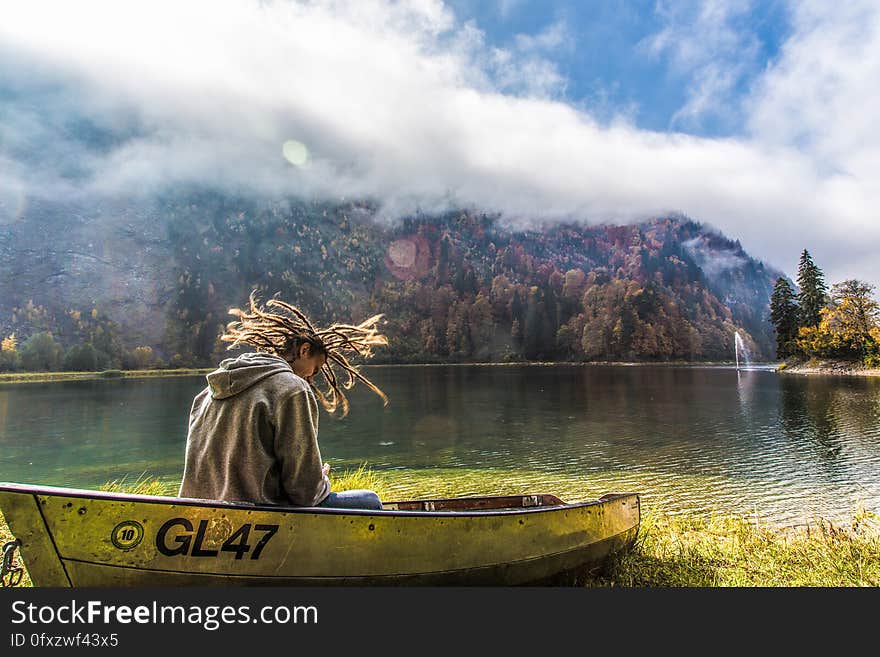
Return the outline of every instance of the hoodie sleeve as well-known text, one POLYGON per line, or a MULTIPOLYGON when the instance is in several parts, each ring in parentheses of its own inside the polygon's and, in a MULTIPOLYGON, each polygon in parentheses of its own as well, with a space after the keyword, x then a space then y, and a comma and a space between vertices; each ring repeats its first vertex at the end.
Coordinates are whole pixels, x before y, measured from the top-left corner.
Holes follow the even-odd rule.
POLYGON ((300 506, 314 506, 323 501, 330 492, 330 481, 322 472, 323 463, 317 441, 318 419, 318 405, 312 393, 306 388, 300 388, 285 396, 278 405, 275 421, 274 449, 280 465, 280 479, 281 485, 293 505, 300 506))

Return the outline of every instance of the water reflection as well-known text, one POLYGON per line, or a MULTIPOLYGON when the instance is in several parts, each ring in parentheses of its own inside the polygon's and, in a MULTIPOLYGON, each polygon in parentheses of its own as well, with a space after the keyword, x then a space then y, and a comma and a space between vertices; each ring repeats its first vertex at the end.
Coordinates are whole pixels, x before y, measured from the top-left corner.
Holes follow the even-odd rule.
POLYGON ((822 471, 826 479, 834 483, 842 490, 848 488, 852 491, 849 496, 858 498, 870 507, 880 498, 880 489, 875 478, 865 476, 867 470, 876 467, 880 418, 880 386, 877 381, 849 378, 840 378, 832 383, 826 378, 808 378, 782 377, 780 381, 780 422, 793 449, 806 458, 812 459, 822 471))
MULTIPOLYGON (((340 421, 322 415, 320 437, 323 456, 338 468, 366 463, 388 475, 399 496, 542 491, 577 500, 624 488, 644 492, 647 504, 660 499, 673 510, 758 513, 763 518, 788 522, 819 514, 830 518, 845 517, 860 503, 880 512, 880 380, 780 375, 770 371, 713 368, 562 366, 372 367, 369 375, 388 394, 392 404, 385 409, 368 390, 353 390, 351 416, 340 421)), ((123 475, 135 476, 145 471, 172 479, 180 476, 189 403, 205 382, 200 378, 79 382, 0 387, 0 480, 92 486, 123 475)))
POLYGON ((175 379, 173 383, 147 380, 79 381, 38 384, 7 385, 0 387, 0 406, 10 409, 0 427, 0 480, 67 485, 94 485, 126 475, 135 476, 147 470, 156 475, 178 476, 183 446, 181 435, 185 438, 185 423, 191 399, 181 398, 182 379, 175 379))

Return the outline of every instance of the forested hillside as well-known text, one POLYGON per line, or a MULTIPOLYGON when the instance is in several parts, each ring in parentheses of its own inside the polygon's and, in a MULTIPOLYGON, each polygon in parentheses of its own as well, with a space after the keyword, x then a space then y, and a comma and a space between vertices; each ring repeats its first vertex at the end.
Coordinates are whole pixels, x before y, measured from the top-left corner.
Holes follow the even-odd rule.
POLYGON ((663 217, 636 226, 553 225, 516 229, 494 215, 467 210, 391 221, 369 202, 324 203, 300 201, 260 202, 207 192, 178 194, 145 204, 112 203, 88 208, 46 204, 25 206, 15 219, 0 226, 0 331, 20 348, 35 334, 50 334, 58 346, 54 358, 59 364, 72 348, 93 350, 95 367, 213 365, 226 348, 217 339, 232 306, 242 305, 253 288, 265 299, 276 293, 306 310, 318 322, 357 321, 377 312, 385 313, 390 344, 375 361, 410 362, 513 360, 618 361, 731 360, 734 332, 738 330, 757 358, 772 358, 774 347, 768 305, 774 281, 782 274, 749 257, 738 244, 685 217, 663 217))

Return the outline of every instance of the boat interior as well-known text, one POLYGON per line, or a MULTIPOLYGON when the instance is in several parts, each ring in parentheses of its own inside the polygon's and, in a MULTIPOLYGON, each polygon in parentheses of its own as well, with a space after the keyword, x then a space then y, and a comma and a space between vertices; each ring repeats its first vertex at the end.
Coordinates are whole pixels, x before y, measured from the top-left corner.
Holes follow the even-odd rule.
POLYGON ((383 502, 383 510, 418 511, 457 511, 508 510, 514 510, 526 508, 564 506, 566 503, 556 496, 549 494, 541 494, 537 495, 522 495, 456 498, 427 500, 418 500, 383 502))

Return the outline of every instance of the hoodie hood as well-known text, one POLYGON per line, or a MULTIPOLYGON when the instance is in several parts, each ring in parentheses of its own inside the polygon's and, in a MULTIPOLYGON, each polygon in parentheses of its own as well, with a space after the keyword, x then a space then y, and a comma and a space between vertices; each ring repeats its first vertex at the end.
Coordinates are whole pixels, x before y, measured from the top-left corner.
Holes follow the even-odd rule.
POLYGON ((240 393, 266 378, 282 372, 293 373, 291 366, 281 357, 264 353, 246 353, 234 358, 223 360, 220 364, 218 369, 210 373, 206 377, 213 399, 224 399, 240 393))

